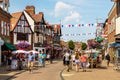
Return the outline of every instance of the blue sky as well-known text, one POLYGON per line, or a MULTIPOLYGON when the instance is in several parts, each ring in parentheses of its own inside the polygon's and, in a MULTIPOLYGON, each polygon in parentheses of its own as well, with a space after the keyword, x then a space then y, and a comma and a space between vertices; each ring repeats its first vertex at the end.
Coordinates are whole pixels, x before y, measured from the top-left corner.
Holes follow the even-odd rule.
POLYGON ((88 39, 95 38, 95 32, 96 26, 89 27, 83 26, 85 27, 69 27, 71 28, 65 27, 70 24, 72 25, 81 24, 87 24, 92 23, 92 24, 96 23, 96 19, 99 19, 98 22, 104 22, 105 20, 108 16, 108 14, 113 5, 113 1, 112 3, 111 0, 10 0, 10 7, 9 9, 10 13, 19 12, 19 11, 23 11, 27 5, 34 5, 36 10, 36 13, 41 12, 45 13, 44 14, 44 17, 47 22, 51 24, 56 23, 62 23, 60 24, 64 25, 62 29, 62 34, 82 34, 78 36, 62 36, 62 39, 66 41, 70 40, 77 41, 86 41, 88 39), (91 35, 81 35, 85 33, 91 33, 91 35))

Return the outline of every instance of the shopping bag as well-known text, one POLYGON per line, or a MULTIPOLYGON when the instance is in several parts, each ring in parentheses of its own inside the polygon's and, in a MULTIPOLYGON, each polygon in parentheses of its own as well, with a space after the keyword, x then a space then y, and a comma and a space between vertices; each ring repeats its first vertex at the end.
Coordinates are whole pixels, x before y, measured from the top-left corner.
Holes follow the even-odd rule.
POLYGON ((87 61, 86 67, 89 67, 90 65, 89 61, 88 63, 87 61))

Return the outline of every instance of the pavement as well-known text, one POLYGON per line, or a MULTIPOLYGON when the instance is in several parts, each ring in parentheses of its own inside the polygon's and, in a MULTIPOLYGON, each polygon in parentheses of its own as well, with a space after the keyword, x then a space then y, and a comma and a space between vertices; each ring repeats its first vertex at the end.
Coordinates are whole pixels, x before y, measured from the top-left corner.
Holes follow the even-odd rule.
POLYGON ((24 70, 18 70, 6 71, 6 68, 4 67, 0 67, 0 80, 9 80, 12 76, 23 73, 24 72, 26 71, 24 70))
POLYGON ((18 71, 18 70, 11 71, 7 71, 6 72, 5 67, 0 67, 0 80, 22 80, 20 79, 25 80, 34 80, 35 77, 36 79, 37 80, 37 76, 38 78, 38 80, 40 80, 39 76, 42 77, 40 76, 45 76, 42 78, 45 78, 42 80, 49 80, 49 78, 47 78, 47 77, 51 77, 50 78, 50 80, 120 80, 120 71, 118 71, 114 70, 114 66, 111 62, 109 67, 106 67, 106 61, 103 61, 102 63, 102 67, 100 68, 91 68, 93 69, 88 68, 87 71, 88 72, 82 72, 82 69, 78 70, 80 71, 78 72, 75 71, 75 66, 71 68, 73 69, 69 71, 71 72, 67 72, 65 67, 62 65, 62 61, 59 61, 54 64, 49 65, 49 63, 46 64, 48 64, 46 68, 44 69, 40 69, 40 72, 39 70, 35 72, 36 73, 32 75, 30 74, 25 70, 18 71), (54 74, 54 72, 57 77, 56 78, 52 78, 54 74), (57 70, 61 72, 58 73, 56 72, 57 70), (27 79, 32 76, 33 76, 33 78, 27 79), (58 68, 56 69, 52 68, 54 67, 58 68), (47 76, 46 78, 46 76, 43 75, 47 75, 47 76), (49 72, 50 71, 52 72, 49 72), (25 77, 22 77, 23 76, 25 77))
POLYGON ((69 72, 68 73, 65 69, 62 73, 62 75, 63 79, 61 80, 120 80, 120 71, 118 71, 114 70, 114 66, 111 62, 109 67, 106 67, 106 63, 105 59, 102 63, 102 67, 100 68, 91 68, 93 69, 88 68, 86 72, 83 72, 81 68, 78 73, 77 71, 76 73, 75 68, 76 67, 72 67, 72 70, 69 72))
POLYGON ((64 67, 62 64, 61 66, 62 62, 63 61, 56 60, 52 62, 54 63, 52 64, 51 64, 46 61, 46 67, 44 68, 39 68, 34 70, 32 74, 28 73, 30 72, 28 71, 25 69, 26 70, 22 70, 18 71, 20 70, 7 71, 6 72, 5 67, 0 67, 0 80, 22 80, 20 79, 25 80, 35 80, 33 79, 40 80, 50 80, 48 79, 55 80, 61 80, 61 78, 60 74, 61 74, 64 67), (42 75, 42 79, 41 77, 42 75))

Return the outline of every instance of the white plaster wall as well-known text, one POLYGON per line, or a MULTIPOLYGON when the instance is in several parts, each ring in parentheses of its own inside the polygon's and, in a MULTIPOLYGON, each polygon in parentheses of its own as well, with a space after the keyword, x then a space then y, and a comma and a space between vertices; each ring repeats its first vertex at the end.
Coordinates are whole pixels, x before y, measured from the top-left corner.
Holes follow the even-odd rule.
POLYGON ((32 37, 31 39, 32 35, 30 33, 28 36, 28 41, 30 45, 31 43, 32 39, 31 41, 32 37))
POLYGON ((18 43, 17 40, 17 34, 14 33, 13 36, 14 34, 14 40, 13 44, 17 44, 18 43))
POLYGON ((29 25, 32 25, 30 26, 33 32, 34 32, 34 21, 26 12, 25 10, 24 13, 28 21, 29 25))
POLYGON ((119 16, 116 20, 116 34, 119 34, 120 32, 120 18, 119 16))

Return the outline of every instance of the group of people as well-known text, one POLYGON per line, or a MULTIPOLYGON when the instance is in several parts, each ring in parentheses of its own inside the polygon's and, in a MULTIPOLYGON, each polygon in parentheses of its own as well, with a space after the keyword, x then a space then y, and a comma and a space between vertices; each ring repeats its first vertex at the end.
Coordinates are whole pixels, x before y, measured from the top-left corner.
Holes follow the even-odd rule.
MULTIPOLYGON (((31 52, 28 56, 28 70, 31 72, 33 72, 33 68, 35 60, 35 55, 31 52)), ((44 51, 40 52, 38 55, 38 59, 39 65, 42 65, 40 66, 45 67, 45 62, 47 55, 44 51)), ((48 53, 49 57, 50 59, 50 55, 48 53)))
POLYGON ((38 54, 33 54, 35 53, 31 52, 28 54, 23 54, 25 53, 21 54, 22 53, 18 54, 9 54, 6 58, 7 66, 6 64, 7 70, 10 70, 8 71, 15 69, 22 70, 23 68, 23 66, 28 68, 28 69, 31 73, 33 71, 33 67, 36 60, 38 62, 38 63, 41 67, 45 67, 45 61, 48 60, 49 62, 51 55, 49 54, 47 54, 43 51, 42 51, 38 54), (37 59, 36 59, 36 55, 37 55, 37 59))
MULTIPOLYGON (((90 56, 84 53, 86 52, 82 51, 81 52, 81 53, 77 51, 74 52, 76 53, 72 53, 68 50, 69 51, 65 51, 63 57, 63 63, 66 67, 67 65, 67 69, 68 73, 70 69, 72 66, 75 66, 76 73, 77 71, 78 73, 79 69, 83 69, 83 72, 86 72, 87 67, 91 67, 92 66, 93 68, 94 64, 94 63, 90 64, 90 60, 93 59, 94 61, 93 57, 90 56)), ((106 56, 102 56, 101 52, 100 54, 97 55, 95 59, 95 65, 97 67, 101 67, 102 62, 104 59, 105 58, 107 62, 107 67, 109 67, 110 60, 110 56, 108 53, 106 56)))
POLYGON ((74 65, 72 64, 75 63, 76 68, 75 66, 77 73, 81 67, 83 70, 83 72, 86 72, 86 68, 88 64, 88 57, 89 56, 85 55, 84 51, 81 52, 81 54, 77 51, 76 50, 75 55, 70 54, 70 53, 69 49, 68 51, 66 51, 63 57, 63 62, 65 66, 66 64, 68 73, 70 69, 70 66, 74 65))

